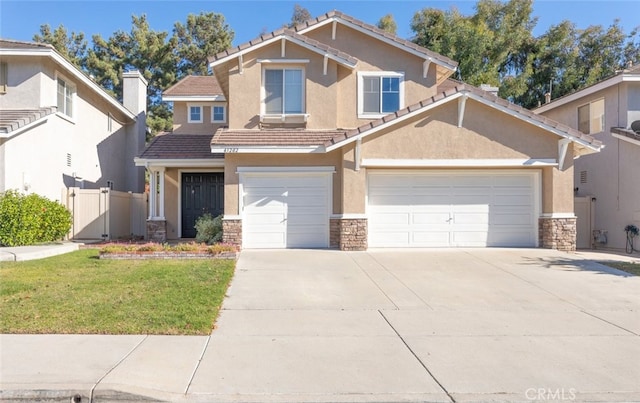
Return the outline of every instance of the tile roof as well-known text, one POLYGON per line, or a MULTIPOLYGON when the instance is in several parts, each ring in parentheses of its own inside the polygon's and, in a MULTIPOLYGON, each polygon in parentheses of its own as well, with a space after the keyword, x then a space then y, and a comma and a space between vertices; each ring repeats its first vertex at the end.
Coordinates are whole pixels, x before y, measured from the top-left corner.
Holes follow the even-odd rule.
POLYGON ((0 48, 5 49, 54 49, 53 45, 45 44, 46 43, 29 42, 7 39, 0 39, 0 48))
POLYGON ((309 46, 317 49, 319 53, 327 53, 347 64, 354 65, 359 61, 346 53, 303 35, 298 34, 293 30, 286 28, 282 28, 273 32, 262 35, 248 42, 221 52, 209 58, 209 63, 214 63, 218 61, 234 55, 254 46, 259 45, 269 40, 280 37, 289 37, 302 42, 309 46))
POLYGON ((331 139, 338 135, 344 135, 347 131, 338 129, 332 130, 283 129, 274 129, 252 130, 247 129, 233 130, 226 128, 220 128, 216 132, 212 140, 211 144, 221 146, 320 146, 331 139))
POLYGON ((371 32, 372 33, 392 41, 399 45, 406 47, 423 54, 427 57, 451 66, 457 66, 458 63, 449 58, 432 51, 407 40, 387 32, 373 25, 369 24, 345 14, 337 10, 333 10, 316 18, 311 19, 298 25, 293 28, 296 32, 304 31, 326 20, 336 19, 340 19, 347 22, 371 32))
POLYGON ((637 141, 640 141, 640 132, 634 132, 633 130, 622 128, 618 128, 612 127, 610 132, 620 135, 624 136, 637 141))
POLYGON ((163 96, 212 96, 223 95, 222 90, 215 76, 200 76, 190 75, 185 77, 181 80, 163 92, 163 96))
POLYGON ((439 101, 445 100, 459 93, 468 93, 478 99, 497 106, 505 108, 512 112, 518 117, 535 121, 545 126, 549 129, 554 129, 564 133, 569 137, 577 138, 594 147, 599 148, 602 143, 594 138, 568 126, 555 121, 521 107, 488 92, 467 84, 451 80, 455 82, 438 87, 438 92, 432 97, 388 115, 382 118, 336 136, 325 143, 325 147, 330 147, 356 136, 363 134, 380 126, 388 124, 410 113, 419 112, 421 108, 425 108, 439 101))
POLYGON ((48 108, 30 109, 0 109, 0 133, 10 133, 18 129, 34 122, 56 112, 57 108, 55 107, 46 107, 48 108))
POLYGON ((209 134, 165 134, 167 135, 156 136, 138 157, 142 159, 223 159, 225 157, 221 154, 212 154, 210 144, 212 136, 209 134))

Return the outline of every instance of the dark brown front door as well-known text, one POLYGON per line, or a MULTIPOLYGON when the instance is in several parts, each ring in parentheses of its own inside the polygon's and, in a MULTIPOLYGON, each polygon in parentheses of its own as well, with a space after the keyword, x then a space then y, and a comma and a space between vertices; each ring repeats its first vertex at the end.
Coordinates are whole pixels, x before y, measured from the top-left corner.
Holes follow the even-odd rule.
POLYGON ((223 213, 224 199, 224 173, 182 173, 182 202, 181 210, 182 238, 193 238, 196 236, 195 223, 198 218, 204 214, 208 213, 215 217, 223 213))

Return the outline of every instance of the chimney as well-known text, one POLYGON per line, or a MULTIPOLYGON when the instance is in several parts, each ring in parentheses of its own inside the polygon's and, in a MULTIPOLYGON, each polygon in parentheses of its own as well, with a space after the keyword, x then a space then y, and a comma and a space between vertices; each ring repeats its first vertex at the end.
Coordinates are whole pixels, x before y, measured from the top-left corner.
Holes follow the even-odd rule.
POLYGON ((551 93, 548 92, 544 94, 545 98, 545 104, 547 104, 551 102, 551 93))
POLYGON ((490 93, 493 95, 498 96, 499 87, 495 87, 487 84, 481 84, 480 87, 482 90, 490 93))
POLYGON ((134 158, 144 151, 147 128, 146 123, 147 101, 147 89, 148 83, 139 71, 135 70, 123 73, 123 105, 136 116, 136 122, 128 126, 127 139, 126 159, 127 163, 127 189, 133 192, 140 193, 144 192, 145 180, 143 167, 136 167, 134 164, 134 158))

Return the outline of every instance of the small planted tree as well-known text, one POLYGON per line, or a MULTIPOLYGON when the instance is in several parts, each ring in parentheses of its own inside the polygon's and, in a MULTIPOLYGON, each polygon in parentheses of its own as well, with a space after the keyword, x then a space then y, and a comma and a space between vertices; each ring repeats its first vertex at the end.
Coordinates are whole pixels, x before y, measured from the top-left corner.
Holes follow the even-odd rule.
POLYGON ((25 195, 15 191, 11 190, 0 194, 0 245, 9 246, 22 246, 55 241, 63 239, 70 229, 72 221, 70 212, 61 204, 36 194, 25 195))
POLYGON ((214 218, 212 215, 207 213, 198 218, 195 223, 196 235, 196 241, 205 243, 210 245, 221 241, 223 233, 222 230, 222 214, 214 218))

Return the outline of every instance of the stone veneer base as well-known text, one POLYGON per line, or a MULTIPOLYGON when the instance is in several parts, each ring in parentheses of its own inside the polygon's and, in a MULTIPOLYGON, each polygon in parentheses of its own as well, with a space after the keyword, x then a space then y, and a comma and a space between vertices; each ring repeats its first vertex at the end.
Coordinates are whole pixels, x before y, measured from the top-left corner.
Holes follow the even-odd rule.
POLYGON ((330 247, 338 248, 345 251, 362 251, 367 250, 368 245, 367 238, 367 219, 330 219, 330 247))
POLYGON ((539 244, 541 248, 555 249, 563 251, 576 251, 576 218, 549 218, 543 217, 539 219, 539 244))
POLYGON ((223 219, 222 223, 223 231, 223 242, 229 244, 235 245, 240 248, 242 245, 242 220, 238 219, 223 219))
POLYGON ((147 220, 146 225, 146 239, 151 242, 163 243, 167 241, 166 228, 166 220, 147 220))

